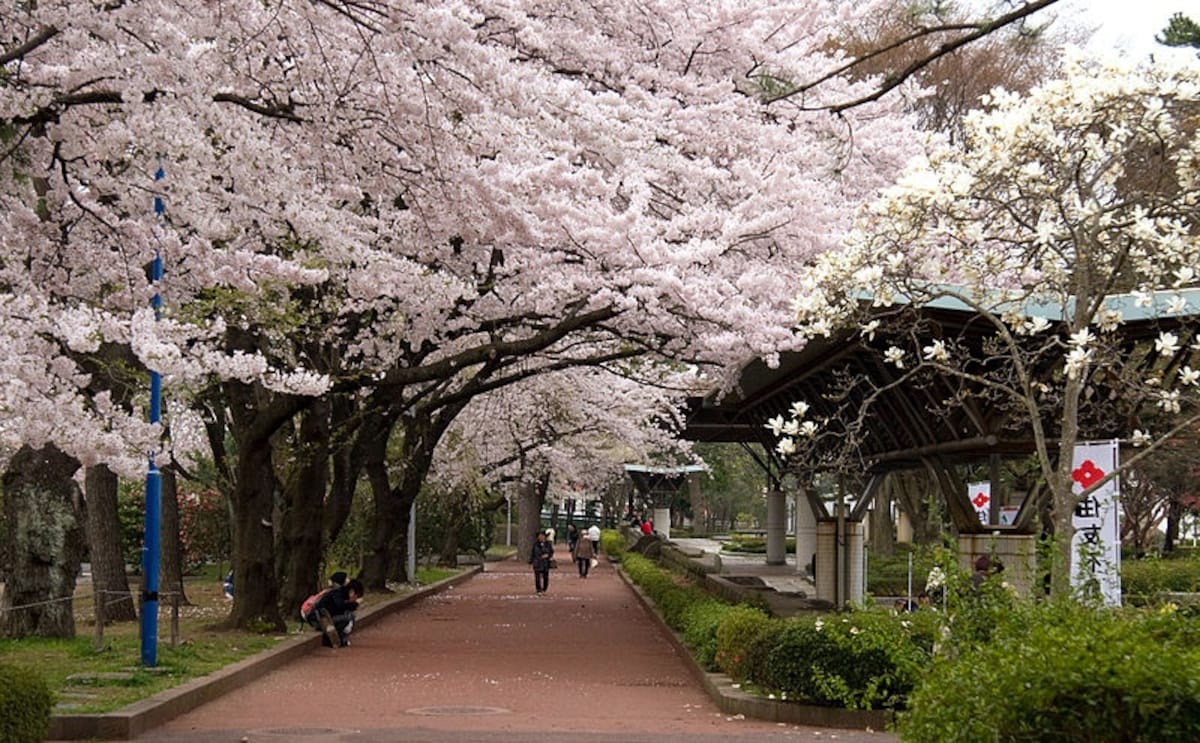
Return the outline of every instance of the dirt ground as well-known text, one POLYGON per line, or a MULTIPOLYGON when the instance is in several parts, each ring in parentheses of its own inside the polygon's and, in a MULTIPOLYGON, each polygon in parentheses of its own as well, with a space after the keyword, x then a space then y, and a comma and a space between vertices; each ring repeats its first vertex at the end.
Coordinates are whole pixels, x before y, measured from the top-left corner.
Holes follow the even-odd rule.
POLYGON ((721 713, 689 672, 689 668, 611 566, 603 562, 584 580, 565 559, 562 568, 552 572, 548 594, 536 597, 529 567, 514 561, 493 564, 469 581, 400 611, 351 636, 350 648, 316 650, 309 656, 139 737, 143 743, 291 742, 304 743, 522 743, 535 740, 576 741, 591 743, 724 743, 745 740, 767 743, 793 741, 892 742, 896 736, 881 732, 820 729, 733 718, 721 713))

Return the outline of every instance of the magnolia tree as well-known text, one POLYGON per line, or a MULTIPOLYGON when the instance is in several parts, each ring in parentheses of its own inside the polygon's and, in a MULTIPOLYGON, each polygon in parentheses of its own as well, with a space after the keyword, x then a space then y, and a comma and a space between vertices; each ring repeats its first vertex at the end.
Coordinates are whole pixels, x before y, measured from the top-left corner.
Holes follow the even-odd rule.
MULTIPOLYGON (((1052 579, 1055 591, 1067 588, 1073 511, 1083 496, 1073 492, 1071 451, 1078 440, 1117 436, 1146 448, 1123 462, 1128 468, 1200 416, 1200 341, 1197 337, 1200 179, 1200 70, 1193 66, 1133 68, 1123 61, 1076 59, 1065 64, 1061 76, 1020 97, 997 91, 968 120, 963 148, 939 147, 912 163, 894 186, 862 213, 843 250, 826 254, 801 284, 795 301, 799 335, 811 338, 857 328, 862 345, 878 351, 882 363, 895 371, 894 383, 928 389, 929 414, 970 404, 1002 413, 1003 425, 1028 437, 1050 494, 1059 560, 1052 579), (941 304, 968 310, 975 317, 962 325, 987 328, 982 346, 944 326, 932 337, 909 309, 941 304)), ((811 448, 831 426, 810 414, 808 401, 798 400, 790 418, 773 421, 783 454, 811 448)), ((848 417, 880 414, 846 410, 848 417)))
POLYGON ((431 480, 445 488, 467 489, 470 483, 482 478, 486 490, 496 494, 493 509, 505 504, 504 491, 532 501, 526 505, 518 500, 518 543, 523 555, 529 549, 546 492, 530 485, 545 481, 553 489, 597 497, 610 484, 625 477, 624 464, 632 462, 691 459, 686 443, 675 437, 681 422, 677 420, 678 396, 695 381, 692 373, 659 368, 651 363, 625 364, 613 370, 578 368, 536 377, 474 399, 460 415, 439 447, 431 480))
POLYGON ((144 389, 130 385, 150 367, 164 374, 170 411, 193 406, 204 416, 211 454, 228 485, 234 515, 235 623, 271 620, 316 577, 321 537, 312 533, 334 504, 342 513, 358 476, 371 473, 377 504, 375 545, 364 569, 378 586, 395 567, 396 540, 441 436, 471 397, 532 375, 644 354, 688 359, 726 381, 741 361, 789 348, 787 289, 845 226, 849 208, 894 173, 915 147, 906 120, 877 103, 833 117, 808 110, 822 96, 853 99, 858 89, 834 80, 818 93, 765 103, 780 82, 817 76, 835 2, 749 7, 736 2, 559 5, 553 10, 477 0, 434 3, 302 1, 229 6, 164 0, 85 6, 62 0, 3 7, 0 90, 0 273, 7 291, 0 314, 5 343, 4 432, 8 448, 55 446, 84 464, 103 461, 128 476, 140 471, 162 432, 143 423, 144 389), (402 461, 388 468, 379 447, 396 430, 402 461), (87 365, 111 344, 126 353, 122 365, 87 365), (152 283, 144 270, 157 252, 166 260, 166 278, 152 283), (276 545, 296 563, 277 576, 276 545), (164 300, 160 318, 148 307, 155 292, 164 300), (150 210, 155 195, 166 203, 162 217, 150 210))

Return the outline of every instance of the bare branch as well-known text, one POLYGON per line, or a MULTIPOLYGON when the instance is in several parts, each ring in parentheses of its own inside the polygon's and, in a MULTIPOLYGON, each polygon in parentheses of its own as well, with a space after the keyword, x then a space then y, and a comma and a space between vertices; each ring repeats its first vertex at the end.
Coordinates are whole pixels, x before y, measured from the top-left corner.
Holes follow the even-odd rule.
POLYGON ((0 66, 22 58, 27 54, 39 47, 51 39, 59 33, 59 29, 53 26, 46 26, 24 43, 16 47, 9 51, 0 54, 0 66))
POLYGON ((843 103, 810 107, 801 106, 802 110, 827 110, 835 114, 878 100, 923 69, 939 59, 1002 28, 1017 22, 1058 2, 1058 0, 1033 0, 1006 14, 994 19, 965 24, 955 24, 926 27, 885 47, 873 51, 829 72, 817 79, 766 99, 768 104, 806 93, 833 79, 852 71, 880 55, 890 52, 926 37, 950 32, 970 30, 969 32, 945 42, 930 53, 920 57, 898 72, 884 79, 878 88, 871 93, 843 103))

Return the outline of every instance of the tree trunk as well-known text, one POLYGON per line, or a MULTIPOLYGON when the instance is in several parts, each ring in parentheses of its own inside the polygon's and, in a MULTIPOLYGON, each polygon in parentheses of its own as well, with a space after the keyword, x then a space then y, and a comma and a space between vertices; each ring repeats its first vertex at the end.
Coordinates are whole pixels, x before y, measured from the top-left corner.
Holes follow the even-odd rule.
POLYGON ((876 493, 874 506, 870 512, 870 528, 869 535, 873 550, 876 554, 884 556, 891 556, 895 554, 896 541, 891 506, 895 482, 893 478, 888 478, 888 482, 876 493))
POLYGON ((105 603, 102 615, 107 623, 118 621, 137 621, 137 610, 127 578, 118 510, 118 477, 106 465, 96 465, 87 468, 85 475, 86 518, 87 534, 93 582, 105 603))
POLYGON ((275 574, 274 547, 274 496, 276 485, 271 459, 271 447, 266 438, 239 442, 237 477, 233 492, 234 600, 230 621, 234 627, 246 629, 261 629, 265 626, 280 632, 287 628, 279 613, 279 590, 275 574))
POLYGON ((472 514, 470 505, 467 501, 469 496, 462 493, 454 493, 444 496, 456 500, 453 507, 447 508, 445 528, 437 564, 442 567, 458 568, 458 557, 460 551, 461 534, 472 514))
MULTIPOLYGON (((466 405, 465 401, 441 407, 434 416, 419 410, 399 421, 403 427, 399 458, 389 469, 399 472, 397 483, 382 499, 377 489, 377 476, 370 476, 375 500, 376 521, 372 533, 371 546, 362 570, 365 588, 385 591, 388 578, 402 582, 410 580, 406 567, 407 534, 412 508, 433 462, 433 456, 436 445, 455 416, 466 405)), ((371 466, 378 469, 378 461, 371 466)), ((385 441, 391 436, 380 436, 385 441)))
POLYGON ((174 464, 161 468, 161 537, 160 592, 169 603, 171 594, 178 595, 180 605, 190 604, 186 596, 183 580, 183 549, 176 470, 174 464))
POLYGON ((31 636, 70 638, 76 636, 72 600, 84 550, 85 529, 79 516, 78 489, 73 479, 79 463, 52 445, 36 450, 24 446, 13 456, 0 482, 3 487, 7 526, 6 541, 11 547, 12 569, 0 602, 0 634, 12 638, 31 636))
MULTIPOLYGON (((357 410, 344 394, 334 397, 332 405, 331 437, 343 443, 331 446, 331 480, 324 510, 323 543, 327 546, 335 541, 350 515, 359 477, 363 470, 366 453, 366 442, 379 437, 378 427, 361 423, 356 430, 352 429, 350 421, 356 418, 357 410)), ((386 451, 386 438, 383 442, 386 451)))
POLYGON ((385 437, 368 454, 365 469, 372 492, 375 518, 371 530, 368 551, 364 557, 361 578, 367 591, 387 591, 387 581, 389 570, 390 541, 401 520, 401 516, 397 511, 403 506, 392 498, 386 463, 383 458, 386 450, 385 437))
POLYGON ((1166 519, 1165 534, 1165 538, 1163 548, 1163 553, 1168 554, 1174 552, 1178 543, 1180 522, 1182 518, 1183 508, 1181 501, 1178 497, 1172 497, 1169 502, 1166 519))
POLYGON ((324 503, 329 476, 329 404, 324 401, 317 401, 301 415, 297 439, 292 443, 290 459, 297 464, 284 478, 279 530, 277 579, 280 587, 280 610, 285 617, 296 617, 301 603, 323 583, 320 575, 323 553, 322 545, 324 503))
POLYGON ((531 555, 537 532, 540 531, 540 515, 548 486, 549 478, 544 476, 536 483, 529 483, 522 481, 518 487, 517 495, 518 513, 518 558, 526 562, 531 555))

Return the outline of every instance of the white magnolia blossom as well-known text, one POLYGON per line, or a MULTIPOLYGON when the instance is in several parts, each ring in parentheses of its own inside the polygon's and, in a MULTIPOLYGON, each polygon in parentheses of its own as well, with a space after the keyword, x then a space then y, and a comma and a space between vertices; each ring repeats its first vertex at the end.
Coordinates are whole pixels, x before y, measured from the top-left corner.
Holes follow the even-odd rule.
POLYGON ((1155 341, 1155 348, 1158 353, 1165 356, 1170 356, 1176 353, 1180 349, 1179 338, 1173 333, 1163 331, 1155 341))
POLYGON ((767 428, 771 431, 773 435, 778 436, 782 435, 785 426, 785 422, 782 416, 780 415, 769 419, 765 426, 767 428))
POLYGON ((1166 412, 1175 414, 1179 413, 1181 409, 1180 394, 1179 390, 1162 390, 1156 405, 1166 412))
POLYGON ((1191 284, 1197 277, 1196 271, 1190 266, 1182 266, 1171 273, 1175 277, 1174 286, 1178 287, 1191 284))
POLYGON ((904 351, 896 346, 891 346, 884 352, 884 357, 887 362, 893 364, 898 368, 904 368, 904 351))
POLYGON ((1066 368, 1068 376, 1073 379, 1078 378, 1086 366, 1091 360, 1093 352, 1079 347, 1071 349, 1066 358, 1066 368))
POLYGON ((861 326, 860 330, 861 334, 867 338, 869 342, 874 340, 876 331, 880 325, 880 320, 875 319, 861 326))
POLYGON ((1099 326, 1103 331, 1108 332, 1114 331, 1120 326, 1123 321, 1123 315, 1119 310, 1111 309, 1103 309, 1100 313, 1097 319, 1099 326))
POLYGON ((1080 349, 1088 347, 1095 339, 1089 327, 1085 327, 1070 335, 1069 344, 1080 349))
POLYGON ((1137 429, 1131 433, 1131 440, 1134 446, 1146 446, 1152 442, 1153 438, 1149 432, 1137 429))
POLYGON ((799 419, 803 419, 806 416, 810 406, 806 401, 797 401, 792 403, 791 408, 791 412, 793 416, 799 419))
POLYGON ((1027 334, 1031 335, 1035 335, 1043 332, 1050 327, 1050 323, 1047 318, 1041 316, 1037 316, 1028 319, 1023 326, 1027 334))
POLYGON ((1169 301, 1167 305, 1167 313, 1174 315, 1179 315, 1184 314, 1187 310, 1188 304, 1186 298, 1180 295, 1174 295, 1169 301))
POLYGON ((923 348, 923 352, 926 360, 943 363, 948 362, 950 357, 944 341, 939 339, 934 341, 932 345, 923 348))
POLYGON ((1183 366, 1178 373, 1179 382, 1182 384, 1196 386, 1200 381, 1200 370, 1193 369, 1189 366, 1183 366))
POLYGON ((782 457, 788 457, 796 453, 797 449, 796 442, 790 437, 784 437, 777 443, 776 450, 782 457))
POLYGON ((814 421, 809 420, 804 422, 800 425, 799 434, 801 435, 810 438, 814 437, 819 431, 819 425, 814 421))

